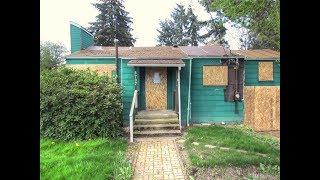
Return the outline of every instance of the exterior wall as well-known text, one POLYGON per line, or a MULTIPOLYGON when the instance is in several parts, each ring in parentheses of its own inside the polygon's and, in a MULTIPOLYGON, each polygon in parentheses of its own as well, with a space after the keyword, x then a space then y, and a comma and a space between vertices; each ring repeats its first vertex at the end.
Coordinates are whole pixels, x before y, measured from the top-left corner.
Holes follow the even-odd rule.
POLYGON ((72 24, 70 24, 70 28, 71 44, 71 53, 75 52, 76 51, 80 51, 78 50, 84 49, 92 45, 93 45, 93 37, 85 31, 82 29, 72 24))
POLYGON ((167 70, 168 74, 167 76, 168 80, 167 85, 167 109, 173 110, 174 108, 174 92, 176 88, 176 72, 177 68, 168 67, 167 70))
POLYGON ((189 86, 189 82, 190 64, 190 60, 188 59, 183 59, 184 64, 185 62, 185 67, 182 67, 181 70, 180 79, 181 83, 180 81, 181 105, 181 122, 182 126, 186 126, 187 124, 188 106, 188 100, 189 86))
POLYGON ((277 62, 273 61, 273 81, 259 81, 259 73, 258 68, 259 70, 258 63, 262 61, 254 60, 246 60, 245 63, 245 86, 280 86, 280 62, 277 62))
POLYGON ((123 114, 124 124, 127 125, 129 124, 129 115, 132 101, 133 95, 135 88, 135 80, 134 73, 135 69, 134 68, 127 65, 127 63, 131 60, 129 59, 122 59, 120 63, 121 63, 120 68, 123 68, 121 69, 120 70, 120 82, 123 88, 123 114))
MULTIPOLYGON (((190 124, 207 123, 218 123, 222 122, 229 123, 240 123, 243 119, 243 102, 225 102, 224 92, 225 86, 203 86, 203 65, 220 65, 220 58, 194 58, 192 61, 191 89, 191 117, 190 124)), ((183 102, 187 107, 187 101, 185 97, 183 102)), ((185 86, 182 88, 187 92, 188 92, 185 86)), ((183 86, 187 85, 187 83, 183 83, 183 86)), ((187 72, 182 74, 185 76, 187 72)), ((189 67, 189 64, 184 68, 189 67)), ((183 79, 187 79, 184 76, 183 79)))

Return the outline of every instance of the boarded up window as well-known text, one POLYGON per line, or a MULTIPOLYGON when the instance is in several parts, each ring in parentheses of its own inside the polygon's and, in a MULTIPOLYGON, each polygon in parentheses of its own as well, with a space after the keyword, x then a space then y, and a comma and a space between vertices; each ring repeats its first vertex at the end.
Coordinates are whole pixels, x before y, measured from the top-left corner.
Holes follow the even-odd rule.
POLYGON ((224 86, 228 85, 228 66, 203 66, 203 85, 220 86, 224 86))
POLYGON ((259 62, 259 81, 273 81, 273 62, 259 62))
POLYGON ((68 64, 67 67, 71 67, 72 68, 81 70, 85 70, 89 68, 89 70, 94 71, 95 71, 99 74, 103 74, 105 73, 109 75, 110 76, 112 76, 112 74, 116 75, 116 65, 114 64, 68 64))

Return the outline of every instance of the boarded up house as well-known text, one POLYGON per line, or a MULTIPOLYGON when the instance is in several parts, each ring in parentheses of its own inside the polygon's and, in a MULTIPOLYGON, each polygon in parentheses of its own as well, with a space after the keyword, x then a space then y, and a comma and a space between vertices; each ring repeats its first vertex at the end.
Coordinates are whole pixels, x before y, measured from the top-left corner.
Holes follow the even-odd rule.
POLYGON ((278 106, 272 109, 266 105, 261 105, 262 100, 272 106, 278 103, 279 99, 280 68, 279 61, 279 53, 269 50, 245 51, 232 51, 217 45, 171 47, 167 46, 151 47, 116 47, 93 46, 93 36, 81 26, 75 23, 71 23, 71 54, 65 58, 68 66, 80 69, 88 68, 117 78, 123 89, 123 116, 124 124, 131 127, 131 134, 180 133, 182 127, 194 124, 209 123, 245 123, 258 130, 275 129, 279 128, 278 115, 278 106), (263 96, 267 96, 269 100, 264 100, 263 96), (266 115, 272 111, 273 115, 266 115), (248 97, 248 101, 242 101, 248 97), (271 117, 272 121, 267 120, 271 117), (272 103, 269 98, 273 99, 272 103))

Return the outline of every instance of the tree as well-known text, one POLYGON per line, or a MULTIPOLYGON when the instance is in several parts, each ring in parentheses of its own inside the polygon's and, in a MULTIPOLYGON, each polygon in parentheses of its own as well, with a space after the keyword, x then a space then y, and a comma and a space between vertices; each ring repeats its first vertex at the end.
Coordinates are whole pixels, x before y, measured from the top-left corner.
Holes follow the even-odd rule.
POLYGON ((214 41, 221 45, 228 46, 228 43, 224 40, 224 36, 226 32, 226 29, 221 21, 217 19, 212 18, 207 21, 199 21, 197 16, 194 14, 193 10, 190 5, 187 10, 186 10, 182 4, 178 4, 171 14, 171 20, 166 19, 166 20, 160 22, 160 30, 156 30, 159 32, 158 39, 159 45, 169 45, 167 46, 175 45, 184 46, 188 45, 197 46, 200 42, 202 43, 206 41, 214 41), (203 28, 207 28, 204 34, 200 35, 200 31, 203 28))
POLYGON ((40 42, 40 68, 52 69, 53 68, 57 67, 64 62, 64 55, 67 51, 67 49, 63 45, 47 41, 45 42, 40 42))
MULTIPOLYGON (((280 0, 259 0, 251 1, 229 0, 211 0, 211 5, 212 11, 222 11, 224 16, 236 23, 248 29, 248 37, 246 42, 250 44, 249 48, 268 48, 276 50, 280 50, 280 0)), ((204 0, 209 2, 210 0, 204 0)))
POLYGON ((100 13, 96 17, 96 21, 89 23, 92 25, 88 29, 94 36, 94 41, 95 45, 108 46, 114 46, 114 39, 118 39, 119 46, 133 46, 135 40, 132 36, 131 32, 132 30, 131 26, 132 22, 131 17, 129 17, 129 13, 125 10, 123 4, 122 5, 123 0, 100 0, 99 3, 92 4, 97 8, 100 13))
POLYGON ((229 44, 228 43, 225 39, 226 31, 224 24, 226 20, 223 15, 220 11, 212 11, 212 9, 210 8, 212 0, 199 0, 199 3, 205 8, 207 12, 210 16, 210 19, 205 21, 203 21, 201 22, 202 26, 206 28, 207 29, 207 33, 206 33, 201 37, 208 39, 208 43, 212 43, 221 45, 229 48, 229 44))
POLYGON ((169 46, 174 45, 185 46, 189 44, 189 41, 187 35, 188 27, 187 23, 188 25, 187 13, 183 5, 177 3, 177 7, 175 7, 171 14, 171 20, 165 19, 164 21, 160 21, 160 30, 156 30, 159 32, 158 39, 158 41, 160 45, 165 45, 169 46))

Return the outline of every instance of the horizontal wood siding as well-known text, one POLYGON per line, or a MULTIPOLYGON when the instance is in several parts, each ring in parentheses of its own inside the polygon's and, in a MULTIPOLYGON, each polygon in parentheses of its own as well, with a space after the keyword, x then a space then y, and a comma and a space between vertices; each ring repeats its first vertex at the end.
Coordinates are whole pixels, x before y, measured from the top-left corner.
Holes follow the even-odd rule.
POLYGON ((180 83, 181 101, 181 120, 182 126, 186 126, 187 120, 187 116, 188 100, 189 84, 189 80, 190 60, 188 59, 183 59, 184 64, 185 62, 185 67, 182 67, 181 70, 180 78, 181 84, 180 83))
POLYGON ((81 47, 82 49, 86 49, 88 47, 93 45, 94 44, 93 37, 86 32, 87 31, 81 30, 81 41, 82 39, 81 43, 81 47))
POLYGON ((71 53, 73 53, 73 52, 81 50, 81 32, 80 28, 77 27, 71 24, 70 25, 70 29, 71 45, 71 53))
POLYGON ((229 123, 240 123, 243 119, 243 102, 238 102, 237 104, 234 102, 224 102, 224 92, 225 86, 203 86, 203 65, 220 65, 220 59, 216 58, 194 58, 192 62, 192 69, 191 92, 191 117, 190 124, 207 123, 218 123, 222 122, 229 123), (237 106, 237 111, 235 110, 237 106))
POLYGON ((81 50, 93 45, 94 44, 93 37, 85 31, 82 29, 78 27, 73 25, 74 24, 70 24, 70 28, 71 46, 71 53, 81 50))
POLYGON ((280 62, 277 62, 273 61, 273 81, 259 81, 259 70, 258 62, 262 62, 260 61, 248 60, 250 61, 245 61, 245 86, 279 86, 280 84, 280 62))
POLYGON ((130 67, 126 64, 130 61, 127 59, 122 59, 122 79, 123 97, 123 114, 124 124, 127 125, 129 124, 129 116, 132 100, 135 86, 134 85, 134 68, 132 67, 130 67))

